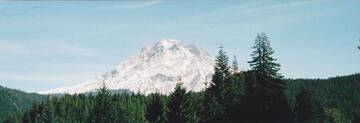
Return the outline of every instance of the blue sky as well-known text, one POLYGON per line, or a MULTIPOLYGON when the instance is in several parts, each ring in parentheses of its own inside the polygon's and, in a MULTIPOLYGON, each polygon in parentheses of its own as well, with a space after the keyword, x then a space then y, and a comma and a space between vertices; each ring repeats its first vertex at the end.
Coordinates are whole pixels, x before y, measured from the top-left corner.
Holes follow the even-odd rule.
POLYGON ((360 0, 339 1, 331 0, 292 1, 286 0, 280 1, 252 1, 230 0, 226 1, 214 0, 180 1, 172 0, 170 1, 160 1, 84 2, 0 2, 0 85, 23 90, 30 92, 65 86, 70 86, 83 82, 114 68, 122 61, 128 57, 140 51, 141 47, 153 44, 161 39, 176 39, 187 44, 194 44, 206 50, 215 57, 219 44, 223 44, 229 56, 237 55, 241 68, 248 69, 249 65, 245 62, 250 60, 251 47, 257 33, 264 32, 270 37, 271 44, 275 51, 275 56, 282 65, 281 73, 288 78, 323 78, 360 72, 360 51, 355 48, 360 42, 356 40, 360 37, 360 0))

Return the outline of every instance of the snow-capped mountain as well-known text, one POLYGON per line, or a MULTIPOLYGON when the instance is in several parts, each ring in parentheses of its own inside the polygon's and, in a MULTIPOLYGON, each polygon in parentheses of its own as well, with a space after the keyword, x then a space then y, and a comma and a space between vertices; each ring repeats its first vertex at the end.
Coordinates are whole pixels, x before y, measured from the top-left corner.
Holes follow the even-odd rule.
POLYGON ((166 94, 172 91, 180 77, 183 84, 183 86, 189 90, 195 91, 199 91, 205 87, 205 82, 211 81, 211 76, 213 72, 214 59, 204 50, 194 45, 185 45, 176 40, 164 39, 149 48, 149 46, 142 48, 141 52, 129 58, 116 67, 116 69, 106 73, 105 74, 94 79, 73 87, 66 87, 54 89, 47 91, 39 92, 43 94, 64 93, 74 94, 75 93, 81 93, 94 91, 102 86, 103 81, 109 89, 127 89, 134 92, 139 92, 147 94, 155 92, 166 93, 166 94))

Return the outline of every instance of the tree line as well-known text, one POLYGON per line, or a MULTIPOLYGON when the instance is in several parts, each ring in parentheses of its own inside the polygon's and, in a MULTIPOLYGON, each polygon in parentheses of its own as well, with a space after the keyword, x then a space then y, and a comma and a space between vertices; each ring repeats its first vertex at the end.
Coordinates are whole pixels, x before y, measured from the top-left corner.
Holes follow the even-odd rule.
MULTIPOLYGON (((326 92, 326 89, 317 92, 313 91, 316 83, 309 83, 302 80, 291 80, 299 82, 286 83, 290 80, 286 80, 279 72, 281 66, 273 56, 274 51, 266 34, 261 33, 256 36, 253 46, 252 60, 248 62, 252 70, 244 71, 239 71, 236 56, 231 63, 222 46, 219 49, 214 68, 214 73, 211 81, 206 84, 207 87, 201 92, 193 92, 185 89, 180 78, 174 90, 168 95, 157 93, 148 95, 123 93, 111 94, 105 85, 100 88, 96 94, 92 94, 86 95, 82 94, 68 95, 58 98, 49 96, 47 100, 33 104, 30 110, 15 112, 4 122, 49 123, 114 123, 223 123, 254 122, 259 123, 263 122, 286 123, 292 122, 296 123, 339 122, 355 122, 358 118, 359 111, 351 112, 346 112, 341 104, 351 104, 344 101, 342 97, 336 98, 344 102, 338 103, 339 100, 329 100, 331 92, 326 92)), ((355 100, 360 99, 360 94, 346 96, 356 96, 350 101, 354 109, 358 109, 355 100)), ((359 83, 359 78, 353 78, 355 83, 359 83)), ((355 88, 353 92, 359 92, 355 88)), ((331 84, 325 86, 330 88, 331 84)))
POLYGON ((39 94, 31 93, 27 93, 19 90, 7 88, 7 87, 0 86, 0 122, 3 122, 10 113, 11 115, 11 112, 21 111, 26 110, 30 108, 33 102, 46 100, 46 97, 43 96, 39 94))

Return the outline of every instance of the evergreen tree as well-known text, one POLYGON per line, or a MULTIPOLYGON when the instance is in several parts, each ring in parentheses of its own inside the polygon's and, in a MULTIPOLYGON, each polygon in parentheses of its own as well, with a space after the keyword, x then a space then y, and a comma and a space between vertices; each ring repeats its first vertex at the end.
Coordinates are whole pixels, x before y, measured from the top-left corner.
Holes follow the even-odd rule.
POLYGON ((342 111, 336 108, 329 108, 325 110, 325 111, 330 118, 332 120, 329 122, 336 123, 351 123, 351 122, 345 115, 342 111))
POLYGON ((22 123, 21 118, 21 113, 19 112, 14 112, 16 113, 11 113, 11 115, 6 118, 3 122, 4 123, 22 123))
POLYGON ((236 55, 233 55, 232 68, 233 73, 239 72, 238 63, 236 55))
POLYGON ((53 105, 52 98, 53 97, 48 96, 48 98, 47 102, 44 102, 42 110, 41 118, 39 119, 41 119, 40 122, 51 123, 56 122, 54 121, 55 117, 55 109, 53 105))
POLYGON ((223 105, 221 105, 215 96, 215 94, 213 94, 208 91, 206 91, 205 93, 204 91, 204 96, 205 96, 203 100, 203 105, 201 111, 202 112, 201 117, 201 122, 212 123, 220 122, 222 119, 220 115, 225 113, 225 109, 224 109, 223 105))
POLYGON ((317 108, 312 105, 313 101, 313 97, 309 90, 303 87, 302 86, 296 96, 295 110, 296 114, 297 121, 301 123, 308 123, 312 121, 313 120, 312 117, 315 116, 316 111, 315 113, 314 109, 317 108))
POLYGON ((156 93, 149 96, 151 99, 150 103, 147 107, 147 111, 146 116, 147 120, 151 123, 167 123, 168 121, 167 117, 166 117, 168 110, 166 106, 166 102, 164 98, 158 93, 156 93))
MULTIPOLYGON (((224 93, 226 102, 225 100, 224 104, 226 112, 231 113, 232 113, 230 117, 233 117, 235 112, 237 115, 238 113, 239 112, 235 110, 242 109, 238 106, 240 106, 245 95, 246 89, 244 73, 236 73, 232 75, 231 76, 231 81, 226 85, 224 93)), ((234 118, 230 118, 228 119, 232 119, 234 118)), ((237 117, 239 116, 234 116, 237 117)))
POLYGON ((208 90, 211 91, 216 94, 220 94, 222 88, 226 82, 227 80, 228 82, 230 74, 230 69, 228 64, 229 60, 230 59, 226 56, 226 52, 224 51, 222 46, 219 47, 218 55, 216 58, 215 62, 216 62, 214 67, 214 71, 215 71, 212 77, 212 82, 211 80, 210 86, 208 90))
POLYGON ((168 115, 168 119, 170 123, 185 123, 186 121, 185 107, 184 105, 186 100, 186 96, 187 96, 185 88, 182 87, 182 83, 180 82, 176 85, 175 89, 169 96, 168 106, 169 110, 168 115))
POLYGON ((131 101, 130 102, 129 106, 132 108, 125 110, 127 111, 129 115, 128 114, 127 122, 125 123, 148 123, 147 119, 146 121, 145 113, 146 113, 144 109, 145 109, 145 105, 143 105, 143 104, 140 100, 136 99, 131 101))
POLYGON ((245 79, 244 74, 242 71, 240 74, 239 70, 236 56, 235 55, 233 56, 232 69, 233 72, 230 76, 230 81, 225 84, 224 90, 225 102, 225 106, 228 108, 234 108, 232 107, 240 104, 240 98, 242 98, 245 94, 245 79))
POLYGON ((126 97, 124 96, 122 96, 118 94, 115 94, 114 97, 114 104, 113 108, 115 109, 114 114, 115 117, 114 122, 117 123, 121 122, 125 122, 125 120, 127 117, 126 113, 126 109, 124 108, 127 108, 125 104, 127 102, 124 102, 128 100, 124 98, 126 97))
MULTIPOLYGON (((360 45, 358 45, 358 49, 360 50, 360 45)), ((360 39, 359 40, 360 42, 360 39)))
POLYGON ((218 122, 222 121, 225 117, 226 113, 225 112, 225 108, 224 103, 226 102, 225 91, 226 84, 229 84, 231 72, 230 74, 230 68, 228 64, 229 61, 224 50, 222 46, 219 47, 218 55, 215 60, 214 73, 212 77, 212 80, 210 84, 209 88, 206 89, 205 93, 204 106, 202 120, 203 118, 203 122, 218 122))
POLYGON ((146 121, 144 114, 144 108, 139 101, 136 96, 129 95, 125 94, 116 94, 114 97, 114 104, 113 108, 115 108, 114 115, 114 121, 112 122, 129 123, 145 123, 146 121))
POLYGON ((29 111, 27 111, 23 114, 22 118, 22 122, 27 123, 32 123, 31 120, 31 116, 29 111))
POLYGON ((270 43, 267 36, 263 33, 257 35, 253 48, 254 50, 251 55, 253 59, 249 62, 253 72, 255 73, 255 75, 251 85, 253 86, 254 92, 251 97, 253 99, 247 99, 254 102, 250 102, 254 109, 254 113, 260 116, 253 119, 257 120, 261 119, 261 120, 269 122, 269 121, 274 122, 281 122, 288 121, 290 117, 289 108, 286 96, 284 92, 285 88, 285 82, 281 80, 282 76, 278 72, 280 69, 280 64, 276 63, 276 59, 272 57, 274 52, 270 46, 270 43))
POLYGON ((106 87, 104 82, 103 85, 100 89, 96 96, 95 103, 94 107, 89 118, 90 118, 89 122, 96 123, 107 123, 112 122, 111 116, 112 114, 112 107, 110 95, 109 91, 106 87))
POLYGON ((255 42, 253 47, 252 47, 254 50, 251 55, 252 56, 252 60, 248 62, 250 65, 253 71, 255 71, 259 79, 264 79, 272 77, 273 78, 279 78, 281 77, 279 73, 278 72, 280 69, 280 64, 274 62, 278 59, 274 59, 271 55, 273 55, 274 52, 270 45, 270 40, 269 42, 268 38, 265 33, 261 33, 260 35, 259 33, 255 39, 255 42))
POLYGON ((184 106, 185 104, 185 115, 186 123, 196 123, 200 122, 200 116, 199 111, 201 107, 200 108, 201 103, 200 100, 201 102, 200 98, 201 99, 200 95, 194 92, 189 92, 187 95, 187 96, 184 106))
POLYGON ((358 115, 357 114, 352 122, 355 123, 360 123, 360 116, 358 115))
POLYGON ((90 109, 91 96, 90 94, 87 98, 87 96, 83 94, 79 94, 77 97, 78 101, 77 102, 77 117, 79 122, 85 122, 87 121, 87 117, 89 117, 90 109))

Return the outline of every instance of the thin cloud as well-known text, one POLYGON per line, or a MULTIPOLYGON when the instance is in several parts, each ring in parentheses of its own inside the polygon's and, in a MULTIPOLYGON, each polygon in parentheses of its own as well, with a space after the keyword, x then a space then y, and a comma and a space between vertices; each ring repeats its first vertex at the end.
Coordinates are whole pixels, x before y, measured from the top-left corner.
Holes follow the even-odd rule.
POLYGON ((122 10, 135 9, 147 7, 151 6, 156 5, 162 2, 161 0, 150 0, 146 1, 131 1, 131 2, 127 4, 123 4, 118 6, 106 6, 101 9, 105 10, 122 10))
POLYGON ((0 10, 0 15, 7 16, 7 17, 16 16, 24 15, 33 11, 40 8, 41 7, 34 7, 27 9, 23 11, 17 13, 13 13, 7 12, 3 10, 0 10))
MULTIPOLYGON (((296 7, 300 7, 308 5, 318 4, 328 2, 332 0, 320 0, 298 1, 293 1, 282 3, 278 2, 274 2, 262 0, 258 0, 256 1, 252 1, 228 7, 220 8, 214 10, 203 14, 200 14, 189 17, 174 20, 163 23, 159 26, 169 25, 170 27, 175 25, 181 28, 188 26, 194 27, 195 26, 202 26, 203 23, 207 24, 210 22, 220 22, 224 20, 222 19, 237 18, 247 15, 251 15, 258 16, 257 13, 267 11, 265 12, 270 12, 276 10, 280 10, 278 9, 284 10, 296 7), (202 22, 197 24, 192 24, 195 22, 202 22)), ((281 22, 292 21, 296 18, 302 20, 309 18, 319 17, 328 15, 328 13, 320 12, 306 13, 302 13, 282 15, 281 16, 274 14, 264 17, 267 20, 256 20, 252 20, 252 18, 243 18, 243 20, 248 20, 239 24, 242 26, 247 26, 255 21, 259 23, 264 23, 264 21, 267 23, 277 23, 281 22)), ((273 24, 268 24, 267 27, 271 26, 273 24)), ((253 26, 250 29, 255 30, 253 26)), ((205 27, 210 29, 208 25, 205 27)), ((263 28, 260 25, 259 27, 263 28)), ((218 28, 220 27, 215 27, 218 28)))
POLYGON ((294 2, 279 4, 272 5, 259 7, 252 8, 243 10, 242 12, 245 13, 251 13, 260 11, 275 10, 273 9, 289 8, 294 7, 307 5, 314 4, 322 2, 330 1, 328 0, 314 0, 312 1, 306 1, 298 2, 294 2))
POLYGON ((254 1, 237 6, 222 8, 215 10, 207 14, 196 16, 193 18, 191 19, 201 19, 210 18, 215 16, 219 17, 220 16, 230 16, 235 15, 248 14, 258 12, 266 11, 270 11, 278 9, 290 8, 295 7, 301 6, 314 4, 331 1, 332 0, 314 0, 295 2, 282 3, 272 4, 266 4, 266 1, 262 1, 258 0, 260 1, 254 1))
POLYGON ((260 5, 266 2, 264 1, 263 1, 257 0, 259 1, 254 1, 244 4, 237 6, 228 7, 215 10, 216 11, 210 12, 209 16, 210 15, 215 15, 222 14, 230 12, 238 12, 240 10, 244 10, 244 9, 256 7, 258 5, 260 5))

